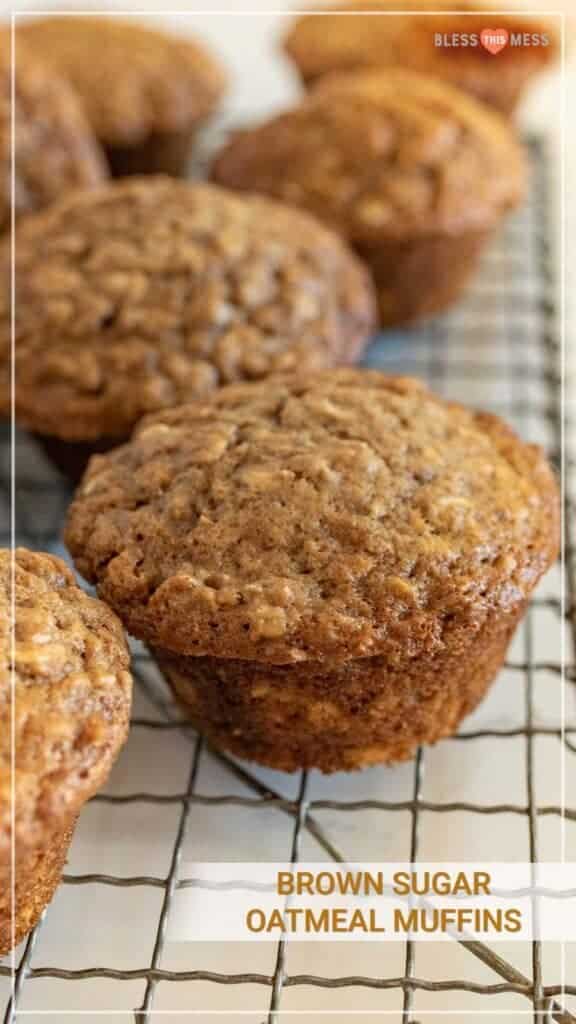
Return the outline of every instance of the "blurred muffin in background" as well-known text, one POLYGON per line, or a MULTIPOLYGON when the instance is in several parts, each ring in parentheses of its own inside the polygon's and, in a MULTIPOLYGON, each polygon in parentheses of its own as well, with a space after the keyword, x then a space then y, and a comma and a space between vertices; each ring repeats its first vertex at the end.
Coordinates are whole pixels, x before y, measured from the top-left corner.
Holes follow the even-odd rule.
POLYGON ((75 187, 96 185, 107 177, 105 161, 77 100, 67 83, 37 62, 18 47, 14 64, 15 105, 13 126, 11 94, 12 63, 9 32, 1 32, 0 37, 0 233, 8 231, 11 223, 12 167, 12 131, 14 127, 15 152, 14 169, 14 199, 16 216, 36 211, 48 205, 75 187))
POLYGON ((513 114, 531 78, 558 58, 559 44, 557 31, 552 23, 520 14, 501 16, 496 8, 459 0, 353 0, 347 3, 326 8, 329 13, 303 15, 292 24, 284 40, 284 49, 296 66, 305 86, 311 86, 327 73, 373 67, 403 67, 435 76, 459 87, 507 115, 513 114), (407 16, 395 16, 384 12, 406 10, 407 16), (503 46, 499 50, 500 41, 493 38, 495 31, 502 35, 503 46), (358 13, 375 11, 375 16, 358 13))
MULTIPOLYGON (((201 398, 222 384, 266 377, 276 372, 313 369, 355 361, 361 354, 375 327, 375 301, 368 273, 340 238, 306 214, 261 197, 238 196, 209 185, 187 183, 164 177, 129 178, 75 194, 17 226, 15 268, 19 285, 14 334, 18 351, 15 400, 17 421, 37 433, 53 461, 72 479, 81 473, 89 456, 124 441, 143 414, 201 398)), ((3 244, 0 251, 0 414, 9 410, 11 316, 7 269, 11 260, 10 246, 3 244)))
POLYGON ((225 90, 225 76, 219 62, 197 41, 156 31, 134 21, 115 18, 53 16, 25 22, 19 30, 19 37, 40 56, 48 61, 74 86, 82 101, 92 128, 105 149, 112 173, 116 176, 146 173, 165 173, 178 176, 184 173, 195 137, 203 122, 216 110, 225 90))
POLYGON ((230 188, 264 193, 306 209, 344 236, 373 272, 383 326, 403 324, 423 318, 449 307, 460 295, 475 270, 484 247, 503 215, 523 198, 526 171, 523 151, 507 120, 448 84, 407 71, 373 71, 333 75, 299 105, 259 126, 234 135, 214 161, 212 179, 230 188))

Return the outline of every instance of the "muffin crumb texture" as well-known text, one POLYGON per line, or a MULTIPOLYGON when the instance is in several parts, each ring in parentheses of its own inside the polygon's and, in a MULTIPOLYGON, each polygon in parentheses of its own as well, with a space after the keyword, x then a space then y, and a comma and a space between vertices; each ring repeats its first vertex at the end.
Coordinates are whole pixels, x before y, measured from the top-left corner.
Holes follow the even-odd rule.
MULTIPOLYGON (((40 838, 44 828, 86 800, 107 773, 114 749, 119 747, 126 736, 130 698, 129 656, 121 625, 109 608, 81 591, 64 562, 53 556, 17 549, 15 557, 15 660, 14 667, 16 711, 16 835, 22 842, 31 843, 40 838)), ((4 766, 0 823, 0 850, 6 852, 9 832, 9 761, 10 757, 8 721, 11 689, 10 636, 11 553, 0 552, 1 655, 0 677, 3 711, 1 758, 4 766)))
POLYGON ((234 135, 214 161, 213 179, 223 186, 268 194, 308 210, 343 234, 352 244, 408 240, 445 235, 456 238, 463 232, 488 230, 525 195, 526 160, 515 135, 498 115, 445 83, 406 70, 374 71, 329 75, 307 100, 264 123, 234 135))
POLYGON ((450 307, 460 297, 476 271, 485 246, 507 212, 515 207, 525 195, 527 172, 525 156, 515 134, 503 117, 446 83, 404 70, 371 70, 327 76, 304 102, 260 125, 234 135, 213 162, 212 177, 218 183, 237 190, 264 193, 311 212, 343 236, 370 269, 376 289, 382 326, 396 326, 425 319, 450 307))
MULTIPOLYGON (((142 178, 123 181, 91 192, 79 192, 23 224, 18 233, 16 256, 19 298, 16 313, 17 376, 16 411, 18 421, 34 430, 70 441, 126 437, 142 414, 206 395, 219 385, 299 368, 315 368, 355 360, 366 344, 375 324, 375 301, 366 271, 338 238, 309 217, 262 198, 236 196, 210 185, 180 183, 167 178, 142 178)), ((0 297, 0 407, 5 413, 9 406, 10 298, 7 288, 0 297)), ((0 266, 9 266, 10 250, 7 243, 0 252, 0 266)))
POLYGON ((112 764, 127 735, 131 696, 128 650, 121 625, 111 610, 79 589, 71 572, 58 557, 17 549, 14 558, 14 662, 11 657, 12 563, 10 551, 0 551, 0 881, 0 953, 11 947, 10 856, 12 837, 12 794, 14 790, 15 840, 18 866, 15 915, 17 942, 32 927, 58 882, 77 815, 85 801, 105 782, 112 764), (12 775, 11 720, 13 706, 15 719, 15 776, 12 775))
POLYGON ((523 444, 498 418, 438 399, 413 379, 388 377, 373 371, 342 370, 228 387, 201 402, 170 410, 142 422, 129 444, 93 461, 71 508, 66 537, 77 566, 121 616, 129 630, 149 643, 177 654, 242 659, 276 665, 382 656, 391 668, 445 650, 462 651, 494 616, 514 614, 557 552, 558 517, 556 484, 539 448, 523 444))

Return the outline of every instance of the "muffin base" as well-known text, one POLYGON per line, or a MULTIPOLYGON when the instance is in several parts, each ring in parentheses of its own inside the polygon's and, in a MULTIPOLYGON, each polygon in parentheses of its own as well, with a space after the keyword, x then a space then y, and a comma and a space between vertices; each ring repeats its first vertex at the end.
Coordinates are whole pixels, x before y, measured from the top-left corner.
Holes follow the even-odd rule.
POLYGON ((420 745, 433 743, 454 733, 464 717, 478 705, 501 667, 523 609, 481 629, 466 649, 414 659, 401 666, 390 666, 381 656, 335 664, 308 662, 278 666, 245 661, 175 655, 157 647, 151 652, 189 719, 213 744, 242 758, 286 771, 315 767, 325 773, 362 768, 375 764, 412 759, 420 745))
POLYGON ((46 435, 33 434, 34 439, 52 464, 71 484, 76 485, 80 482, 90 459, 93 455, 105 453, 126 442, 127 438, 106 438, 92 442, 70 442, 46 435))
POLYGON ((155 133, 148 136, 141 142, 132 146, 103 146, 112 177, 153 174, 164 174, 174 177, 184 177, 187 172, 194 143, 197 137, 200 125, 185 132, 155 133))
MULTIPOLYGON (((15 896, 16 900, 15 921, 15 945, 19 944, 38 922, 45 908, 51 900, 60 881, 74 829, 75 822, 68 828, 57 832, 52 835, 47 845, 21 857, 16 850, 16 875, 15 896)), ((12 948, 12 910, 10 876, 10 866, 0 871, 0 956, 7 954, 12 948)))
POLYGON ((482 231, 456 236, 440 236, 405 242, 393 242, 355 245, 358 255, 369 265, 375 283, 382 327, 389 327, 414 323, 445 310, 454 304, 464 293, 479 264, 480 258, 493 232, 482 231))

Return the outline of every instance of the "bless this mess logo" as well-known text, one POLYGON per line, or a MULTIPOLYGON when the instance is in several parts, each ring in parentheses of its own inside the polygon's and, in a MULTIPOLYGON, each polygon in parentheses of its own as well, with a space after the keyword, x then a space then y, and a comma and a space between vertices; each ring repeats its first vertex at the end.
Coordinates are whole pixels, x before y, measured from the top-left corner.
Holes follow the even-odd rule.
POLYGON ((518 33, 510 32, 504 28, 485 28, 479 33, 463 33, 459 32, 447 33, 434 33, 434 40, 435 46, 441 48, 451 48, 455 47, 470 48, 481 46, 492 55, 496 55, 508 47, 547 47, 551 41, 545 33, 518 33))

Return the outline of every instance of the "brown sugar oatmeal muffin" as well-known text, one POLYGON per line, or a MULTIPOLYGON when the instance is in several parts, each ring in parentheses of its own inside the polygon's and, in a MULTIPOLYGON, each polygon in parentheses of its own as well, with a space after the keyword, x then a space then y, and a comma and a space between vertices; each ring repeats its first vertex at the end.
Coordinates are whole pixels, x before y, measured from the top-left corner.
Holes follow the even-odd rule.
MULTIPOLYGON (((78 463, 83 467, 88 453, 126 438, 142 414, 203 396, 217 386, 237 380, 265 377, 273 372, 327 366, 358 358, 375 325, 375 304, 368 274, 339 238, 309 217, 262 198, 237 196, 213 186, 180 182, 167 178, 146 178, 118 181, 89 192, 79 192, 23 224, 16 237, 16 416, 19 422, 46 438, 53 456, 74 476, 78 463)), ((7 287, 0 294, 0 412, 9 408, 10 296, 7 287)), ((9 247, 0 248, 0 280, 8 282, 9 247)))
POLYGON ((285 51, 295 64, 304 83, 310 87, 328 73, 363 69, 400 67, 433 76, 460 88, 506 115, 513 113, 533 77, 553 63, 559 57, 560 43, 554 22, 522 15, 502 15, 495 7, 456 0, 440 3, 436 0, 356 0, 356 2, 326 6, 324 15, 307 14, 292 23, 284 40, 285 51), (490 27, 506 30, 510 43, 494 55, 481 44, 481 33, 490 27), (475 45, 436 45, 437 34, 450 43, 455 33, 460 40, 464 35, 475 45), (513 37, 521 37, 522 45, 513 45, 513 37), (393 16, 389 11, 406 11, 405 15, 393 16))
MULTIPOLYGON (((48 205, 74 188, 95 185, 107 177, 104 159, 76 98, 65 82, 29 57, 17 47, 14 66, 15 106, 14 112, 15 158, 14 202, 16 216, 36 211, 48 205)), ((9 34, 3 31, 0 37, 0 233, 8 232, 11 222, 12 182, 12 68, 9 34)))
POLYGON ((74 87, 81 99, 93 130, 104 147, 113 175, 153 173, 183 174, 198 130, 217 107, 225 91, 225 77, 220 64, 202 44, 190 38, 172 36, 130 20, 115 18, 54 16, 23 22, 17 34, 34 52, 51 63, 74 87))
POLYGON ((11 551, 0 550, 0 954, 6 953, 12 946, 12 912, 14 908, 15 942, 19 942, 36 923, 58 885, 77 816, 85 802, 102 786, 127 735, 131 697, 128 651, 121 625, 112 611, 79 588, 66 564, 52 555, 16 549, 13 584, 11 551), (11 854, 13 841, 16 855, 15 908, 11 902, 11 854), (11 747, 12 693, 14 697, 15 747, 11 747), (11 623, 14 606, 14 634, 11 623))
POLYGON ((343 235, 372 270, 378 294, 382 325, 389 326, 415 321, 445 309, 459 297, 477 267, 482 250, 506 212, 523 198, 526 172, 524 154, 509 125, 494 112, 446 84, 406 71, 370 71, 334 76, 299 106, 232 137, 215 161, 212 173, 215 182, 232 188, 268 194, 309 210, 343 235))
POLYGON ((191 720, 219 747, 286 771, 308 766, 330 771, 411 757, 418 745, 451 734, 483 696, 499 667, 532 590, 558 553, 559 514, 556 482, 539 448, 523 443, 496 417, 441 400, 416 381, 365 370, 340 370, 227 387, 203 402, 175 408, 141 422, 130 443, 92 462, 71 508, 65 537, 78 568, 118 613, 130 631, 148 643, 191 720))

